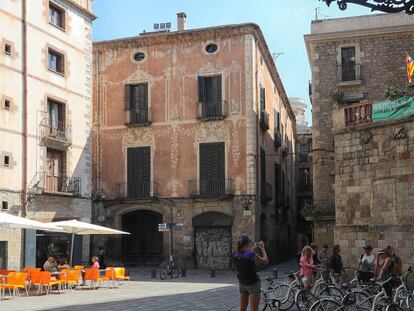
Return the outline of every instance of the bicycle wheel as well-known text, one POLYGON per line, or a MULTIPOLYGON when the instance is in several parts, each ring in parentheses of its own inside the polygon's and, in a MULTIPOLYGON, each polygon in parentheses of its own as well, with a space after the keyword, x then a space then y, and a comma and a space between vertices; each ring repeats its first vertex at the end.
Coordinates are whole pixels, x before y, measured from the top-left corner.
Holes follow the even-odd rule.
POLYGON ((337 299, 337 300, 341 300, 344 296, 343 292, 338 288, 334 286, 324 286, 320 293, 318 297, 323 297, 323 298, 327 297, 331 297, 337 299))
POLYGON ((275 299, 271 298, 272 295, 271 290, 267 290, 262 292, 262 300, 264 304, 262 310, 263 311, 269 310, 272 311, 279 311, 277 305, 279 305, 279 303, 277 299, 275 299))
POLYGON ((311 307, 317 300, 316 296, 312 294, 309 290, 305 289, 302 289, 296 294, 295 298, 295 302, 298 310, 301 311, 306 311, 310 309, 311 307))
POLYGON ((296 288, 290 288, 283 298, 275 298, 278 299, 280 301, 279 308, 280 311, 285 311, 289 310, 294 306, 295 300, 295 296, 296 288))
POLYGON ((414 291, 413 293, 408 296, 407 295, 406 302, 406 310, 414 310, 414 291))
POLYGON ((310 311, 335 311, 342 307, 342 304, 334 299, 330 298, 326 298, 319 300, 314 303, 309 310, 310 311))
POLYGON ((400 311, 402 310, 398 305, 394 304, 390 304, 386 306, 385 307, 385 311, 400 311))
POLYGON ((178 278, 180 275, 180 270, 176 269, 173 269, 171 273, 171 277, 174 278, 178 278))
POLYGON ((166 268, 164 271, 163 269, 160 273, 160 278, 161 280, 165 280, 169 274, 169 272, 166 268))
POLYGON ((270 288, 267 290, 269 298, 272 298, 280 300, 281 300, 288 296, 287 295, 289 290, 289 286, 286 284, 281 284, 271 288, 270 288))

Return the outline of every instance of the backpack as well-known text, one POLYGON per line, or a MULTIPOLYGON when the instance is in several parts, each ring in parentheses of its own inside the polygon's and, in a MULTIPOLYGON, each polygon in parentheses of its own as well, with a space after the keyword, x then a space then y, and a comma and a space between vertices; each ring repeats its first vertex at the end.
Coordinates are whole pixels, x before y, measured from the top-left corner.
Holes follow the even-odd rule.
POLYGON ((401 259, 397 256, 394 255, 391 259, 393 264, 392 269, 392 275, 395 277, 400 277, 402 274, 402 263, 401 259))

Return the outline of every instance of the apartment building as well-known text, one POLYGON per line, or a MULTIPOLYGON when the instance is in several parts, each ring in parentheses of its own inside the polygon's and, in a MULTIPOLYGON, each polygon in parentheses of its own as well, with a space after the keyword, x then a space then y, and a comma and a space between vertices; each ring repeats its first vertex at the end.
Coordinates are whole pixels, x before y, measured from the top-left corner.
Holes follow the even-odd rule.
POLYGON ((405 265, 413 264, 413 236, 414 228, 412 202, 413 172, 413 123, 411 114, 399 115, 399 105, 404 101, 409 106, 410 97, 405 97, 413 93, 413 88, 407 81, 405 52, 414 54, 414 22, 410 16, 403 14, 375 14, 367 16, 312 21, 311 34, 305 36, 309 60, 312 71, 312 89, 311 96, 313 116, 312 132, 313 136, 313 186, 315 214, 320 216, 332 209, 335 220, 326 226, 326 232, 334 232, 331 241, 341 245, 343 258, 347 265, 353 265, 357 262, 364 242, 380 248, 393 244, 405 265), (396 115, 378 118, 386 109, 394 110, 396 115), (377 109, 382 106, 389 108, 377 109))
POLYGON ((128 237, 94 237, 93 248, 105 246, 108 259, 130 265, 159 263, 172 252, 182 266, 206 269, 228 269, 230 264, 230 255, 240 233, 248 233, 253 241, 264 240, 274 261, 289 256, 289 251, 296 238, 295 184, 294 179, 295 119, 280 78, 260 28, 253 23, 186 30, 186 14, 178 13, 178 31, 145 32, 135 37, 94 43, 94 147, 97 151, 94 161, 94 182, 100 195, 94 207, 94 220, 132 233, 128 237), (180 225, 173 230, 173 238, 166 232, 158 232, 158 225, 162 223, 175 223, 180 225))
MULTIPOLYGON (((3 0, 0 7, 0 142, 0 198, 2 211, 42 221, 50 221, 76 218, 87 221, 91 221, 91 186, 92 140, 91 136, 92 104, 92 22, 95 18, 92 12, 92 0, 3 0)), ((40 266, 48 255, 69 258, 70 240, 69 235, 7 229, 2 229, 0 233, 0 268, 17 269, 22 265, 40 266)), ((76 261, 86 260, 89 255, 89 243, 87 238, 79 238, 75 246, 80 254, 76 261)))

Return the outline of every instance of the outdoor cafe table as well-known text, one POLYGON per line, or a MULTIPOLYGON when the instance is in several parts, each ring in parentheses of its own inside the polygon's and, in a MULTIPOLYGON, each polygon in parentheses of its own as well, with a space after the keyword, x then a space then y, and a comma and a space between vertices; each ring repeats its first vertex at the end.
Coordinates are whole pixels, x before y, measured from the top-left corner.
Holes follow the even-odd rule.
POLYGON ((66 289, 65 285, 66 283, 66 277, 67 279, 66 273, 62 272, 61 272, 55 271, 57 272, 51 272, 51 276, 56 278, 57 280, 61 274, 62 275, 64 276, 64 284, 63 288, 66 289))

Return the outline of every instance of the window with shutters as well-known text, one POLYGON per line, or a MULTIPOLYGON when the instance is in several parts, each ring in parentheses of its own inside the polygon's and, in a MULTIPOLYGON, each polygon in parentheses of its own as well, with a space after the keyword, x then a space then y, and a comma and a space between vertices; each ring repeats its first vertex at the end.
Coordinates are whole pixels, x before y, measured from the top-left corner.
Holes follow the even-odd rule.
POLYGON ((269 128, 269 116, 267 112, 266 111, 266 92, 264 87, 260 86, 260 126, 262 129, 263 130, 268 130, 269 128))
POLYGON ((200 143, 199 148, 199 180, 193 180, 189 181, 189 192, 190 196, 214 197, 228 195, 233 195, 234 193, 233 181, 225 177, 225 142, 219 142, 217 143, 200 143))
POLYGON ((353 46, 339 46, 338 64, 339 62, 338 69, 338 82, 348 82, 357 81, 361 80, 361 66, 359 61, 359 57, 360 53, 358 44, 353 46))
POLYGON ((225 117, 224 110, 224 103, 222 99, 222 78, 220 74, 216 76, 198 76, 198 105, 197 118, 202 119, 212 119, 221 118, 225 117))
POLYGON ((140 84, 125 84, 125 108, 127 112, 127 123, 131 125, 146 125, 151 122, 149 105, 148 102, 148 83, 142 83, 140 84))
POLYGON ((274 111, 274 144, 275 148, 277 148, 281 147, 282 143, 282 138, 280 130, 280 113, 275 110, 274 111))
POLYGON ((127 197, 132 198, 143 198, 150 197, 153 192, 151 180, 151 151, 150 147, 138 147, 134 148, 127 148, 127 197))

